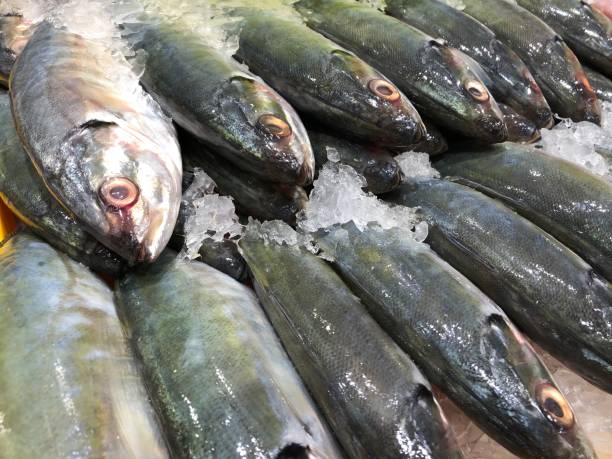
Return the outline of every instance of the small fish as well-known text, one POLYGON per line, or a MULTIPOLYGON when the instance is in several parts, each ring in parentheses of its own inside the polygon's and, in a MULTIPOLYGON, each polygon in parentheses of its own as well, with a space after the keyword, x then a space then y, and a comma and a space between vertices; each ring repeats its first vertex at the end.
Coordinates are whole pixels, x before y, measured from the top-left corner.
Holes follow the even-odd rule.
POLYGON ((350 0, 301 0, 294 4, 309 26, 352 51, 372 65, 384 72, 415 104, 420 111, 439 125, 469 137, 491 143, 505 141, 507 134, 498 106, 485 85, 465 61, 463 53, 432 37, 400 21, 370 7, 350 0))
POLYGON ((38 26, 16 62, 9 81, 13 112, 17 131, 31 160, 53 194, 86 229, 102 243, 130 263, 153 261, 167 244, 177 217, 181 194, 181 160, 175 131, 170 121, 139 87, 135 75, 132 82, 131 69, 125 68, 101 45, 44 22, 38 26))
POLYGON ((590 83, 597 96, 600 100, 608 102, 612 102, 612 80, 599 73, 596 71, 585 66, 583 67, 590 83))
POLYGON ((533 143, 537 141, 542 137, 535 123, 518 113, 512 107, 500 103, 499 106, 504 116, 504 120, 508 133, 508 141, 520 143, 533 143))
POLYGON ((33 459, 38 458, 56 459, 93 457, 102 458, 160 459, 169 457, 139 373, 135 365, 113 302, 113 293, 99 278, 79 264, 23 230, 10 239, 0 250, 0 388, 0 456, 7 458, 33 459))
POLYGON ((0 85, 8 88, 8 84, 10 73, 17 57, 21 52, 33 32, 34 28, 33 24, 21 15, 16 13, 0 15, 0 85))
POLYGON ((605 180, 572 163, 548 155, 532 147, 511 143, 507 143, 487 148, 466 147, 443 157, 434 164, 435 168, 458 183, 470 186, 502 201, 569 247, 609 280, 612 280, 612 196, 612 184, 605 180))
POLYGON ((514 51, 500 41, 490 29, 466 14, 438 0, 385 0, 385 12, 414 27, 432 36, 447 41, 449 45, 458 49, 477 61, 485 70, 491 82, 484 82, 492 92, 497 101, 512 107, 516 112, 531 120, 540 128, 551 127, 554 122, 552 112, 540 88, 525 64, 514 51))
POLYGON ((202 263, 183 261, 167 250, 149 270, 130 274, 118 283, 116 290, 118 306, 148 382, 152 399, 168 437, 173 457, 196 458, 324 458, 333 459, 341 457, 327 427, 299 378, 252 291, 228 276, 202 263))

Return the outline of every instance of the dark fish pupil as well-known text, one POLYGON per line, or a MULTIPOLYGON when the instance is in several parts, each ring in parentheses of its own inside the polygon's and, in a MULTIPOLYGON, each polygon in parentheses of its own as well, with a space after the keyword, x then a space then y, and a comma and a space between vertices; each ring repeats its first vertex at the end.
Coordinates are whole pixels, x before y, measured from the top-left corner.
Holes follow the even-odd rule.
POLYGON ((393 94, 393 92, 389 87, 385 86, 380 86, 377 88, 380 93, 386 96, 389 96, 393 94))
POLYGON ((129 191, 127 187, 125 186, 115 186, 110 190, 110 194, 113 199, 118 200, 125 200, 129 195, 129 191))
POLYGON ((281 134, 283 132, 283 128, 279 126, 270 124, 266 126, 266 128, 270 134, 275 135, 281 134))
POLYGON ((471 87, 469 90, 469 91, 473 96, 477 97, 481 97, 482 95, 482 94, 477 88, 471 87))
POLYGON ((554 415, 559 418, 562 418, 564 415, 563 411, 561 407, 556 401, 551 398, 547 398, 544 403, 544 408, 550 413, 554 415))

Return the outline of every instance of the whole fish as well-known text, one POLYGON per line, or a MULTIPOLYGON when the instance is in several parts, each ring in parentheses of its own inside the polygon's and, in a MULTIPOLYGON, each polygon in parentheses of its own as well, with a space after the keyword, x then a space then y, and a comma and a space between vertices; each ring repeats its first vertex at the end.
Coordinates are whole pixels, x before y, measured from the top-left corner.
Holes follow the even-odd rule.
POLYGON ((612 184, 575 164, 545 154, 532 147, 509 143, 482 150, 471 148, 459 150, 435 163, 435 167, 444 175, 450 176, 459 183, 473 187, 505 203, 572 249, 609 280, 612 279, 612 195, 612 184))
POLYGON ((540 88, 525 64, 514 51, 499 40, 491 30, 473 18, 439 0, 386 0, 385 5, 386 13, 436 38, 440 38, 448 42, 449 46, 456 48, 473 58, 484 68, 492 84, 485 83, 492 92, 497 101, 509 105, 518 113, 529 119, 539 127, 550 127, 554 122, 551 110, 540 88))
POLYGON ((152 408, 133 360, 114 306, 112 291, 90 271, 23 230, 0 248, 0 408, 1 417, 0 458, 36 459, 41 458, 56 459, 93 457, 102 458, 167 458, 168 454, 162 441, 152 408))
POLYGON ((558 33, 567 43, 581 60, 596 68, 608 77, 612 77, 612 21, 582 0, 516 0, 518 4, 540 18, 558 33))
POLYGON ((356 138, 394 146, 405 146, 419 142, 425 134, 425 129, 419 115, 408 99, 387 78, 345 49, 310 29, 297 20, 276 17, 272 11, 244 11, 244 24, 239 36, 239 47, 235 56, 249 66, 250 70, 259 75, 284 96, 295 108, 334 129, 356 138))
POLYGON ((467 277, 498 304, 523 331, 549 352, 587 379, 612 394, 612 285, 597 274, 579 257, 541 229, 498 202, 472 189, 459 184, 440 180, 431 179, 412 182, 401 187, 389 199, 396 203, 419 208, 431 226, 427 241, 437 253, 467 277))
POLYGON ((351 0, 301 0, 294 4, 309 26, 354 52, 372 65, 384 72, 415 104, 419 110, 440 125, 469 137, 473 137, 486 142, 500 142, 506 139, 507 133, 497 104, 484 84, 464 59, 462 53, 418 30, 370 7, 351 0))
POLYGON ((363 306, 326 262, 296 246, 289 246, 267 238, 266 229, 249 226, 239 245, 252 273, 256 290, 272 323, 305 383, 328 419, 340 442, 350 457, 396 458, 401 457, 440 458, 462 458, 461 454, 431 392, 431 387, 414 364, 369 316, 363 306))
POLYGON ((244 70, 237 62, 205 44, 205 39, 177 24, 163 23, 145 25, 142 30, 136 32, 135 48, 146 51, 146 67, 141 80, 146 88, 177 123, 209 145, 215 153, 221 155, 243 170, 270 181, 303 185, 311 182, 314 174, 314 159, 304 126, 292 107, 277 93, 254 75, 244 70))
POLYGON ((121 271, 123 262, 84 230, 82 226, 72 218, 50 193, 37 173, 21 144, 14 127, 10 106, 9 95, 0 93, 0 197, 22 221, 28 225, 32 231, 52 245, 75 259, 95 270, 111 274, 117 274, 121 271))
POLYGON ((535 123, 518 113, 512 107, 500 103, 499 105, 500 109, 503 114, 506 127, 508 131, 508 141, 520 143, 533 143, 537 141, 542 137, 535 123))
POLYGON ((21 52, 27 42, 33 31, 33 27, 31 22, 23 18, 22 14, 14 13, 8 14, 0 15, 0 85, 7 87, 10 73, 17 57, 21 52))
POLYGON ((173 455, 183 458, 239 458, 250 457, 273 458, 340 458, 332 438, 251 290, 206 264, 180 260, 169 250, 146 271, 130 274, 117 285, 116 296, 126 327, 140 359, 153 401, 168 437, 173 455))
POLYGON ((360 144, 319 131, 309 130, 309 135, 313 148, 318 169, 329 160, 348 165, 352 167, 365 178, 368 190, 375 194, 382 194, 390 191, 400 185, 403 176, 399 165, 393 158, 389 151, 377 146, 360 144))
POLYGON ((529 68, 553 111, 563 117, 571 118, 575 121, 589 121, 599 124, 601 119, 601 108, 585 74, 577 58, 559 35, 541 20, 523 8, 506 0, 461 0, 465 7, 463 11, 481 22, 495 33, 498 39, 514 50, 529 68))
POLYGON ((612 80, 596 71, 585 66, 583 67, 590 83, 597 96, 601 101, 612 102, 612 80))
POLYGON ((17 131, 28 154, 55 197, 103 244, 131 263, 152 261, 158 256, 171 236, 179 209, 181 192, 181 159, 174 129, 170 122, 138 86, 136 78, 131 76, 131 70, 123 69, 101 45, 44 22, 38 26, 16 62, 10 78, 10 92, 17 131))

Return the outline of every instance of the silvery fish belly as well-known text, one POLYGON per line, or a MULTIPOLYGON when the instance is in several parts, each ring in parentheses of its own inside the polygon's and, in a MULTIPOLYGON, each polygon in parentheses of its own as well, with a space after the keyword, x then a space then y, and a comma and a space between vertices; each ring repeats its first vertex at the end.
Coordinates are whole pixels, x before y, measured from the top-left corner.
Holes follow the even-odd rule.
POLYGON ((101 242, 131 263, 153 261, 164 248, 171 235, 179 208, 181 193, 181 158, 173 126, 151 99, 142 91, 131 71, 98 44, 44 22, 36 30, 15 63, 9 84, 16 127, 26 150, 48 187, 59 201, 101 242))
POLYGON ((19 232, 0 249, 0 390, 0 459, 126 458, 135 459, 163 459, 169 457, 159 432, 154 414, 131 354, 115 309, 112 291, 90 271, 27 232, 19 232))

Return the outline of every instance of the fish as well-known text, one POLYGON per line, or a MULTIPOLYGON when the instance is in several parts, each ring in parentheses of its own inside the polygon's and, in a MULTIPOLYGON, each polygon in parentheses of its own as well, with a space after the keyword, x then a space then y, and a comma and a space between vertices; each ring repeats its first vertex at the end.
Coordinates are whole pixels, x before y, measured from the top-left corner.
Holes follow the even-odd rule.
POLYGON ((124 267, 124 262, 115 254, 106 248, 87 232, 83 228, 55 199, 49 192, 29 159, 21 144, 13 123, 8 93, 1 93, 0 98, 0 198, 33 232, 53 246, 76 260, 97 271, 115 275, 119 274, 124 267))
POLYGON ((569 118, 575 121, 590 121, 597 124, 601 123, 601 108, 596 96, 576 56, 558 34, 543 21, 523 8, 508 1, 488 0, 461 0, 465 7, 462 11, 475 18, 493 31, 499 40, 514 50, 528 67, 553 111, 562 117, 569 118))
POLYGON ((449 45, 461 51, 475 60, 482 66, 490 80, 490 84, 485 83, 497 101, 510 106, 518 113, 535 123, 538 128, 551 127, 554 122, 552 111, 541 90, 527 66, 512 49, 500 41, 490 29, 470 16, 439 0, 386 0, 384 12, 424 32, 433 37, 445 40, 449 45))
POLYGON ((612 285, 598 274, 578 256, 546 232, 497 201, 465 186, 445 180, 428 179, 411 181, 388 197, 394 203, 418 208, 430 226, 427 242, 438 254, 468 278, 482 291, 495 301, 528 336, 574 371, 602 389, 612 393, 612 285))
POLYGON ((459 458, 463 457, 432 394, 430 385, 414 364, 369 316, 364 307, 326 261, 298 246, 291 246, 268 237, 269 233, 281 233, 282 224, 274 226, 249 225, 246 233, 239 242, 239 247, 249 266, 255 288, 265 310, 293 362, 313 397, 321 408, 349 457, 374 457, 381 458, 402 457, 459 458))
POLYGON ((254 294, 249 288, 204 263, 183 261, 170 251, 165 251, 156 263, 139 272, 131 272, 117 284, 115 293, 119 309, 149 385, 152 399, 168 437, 171 452, 177 457, 206 457, 327 458, 332 459, 341 457, 332 435, 297 375, 254 294))
POLYGON ((587 3, 581 0, 517 0, 518 4, 543 20, 562 37, 582 62, 587 63, 607 76, 612 78, 612 21, 587 3))
POLYGON ((16 59, 29 39, 34 29, 34 25, 28 20, 18 13, 7 13, 0 16, 0 85, 8 89, 8 82, 11 71, 16 59))
POLYGON ((417 143, 425 136, 425 129, 418 112, 402 92, 387 78, 355 55, 332 41, 313 31, 297 20, 276 16, 273 11, 247 11, 241 12, 243 18, 236 58, 247 65, 252 72, 256 73, 288 100, 299 112, 337 131, 354 138, 390 146, 404 146, 417 143))
POLYGON ((556 238, 575 252, 608 280, 612 279, 612 183, 570 162, 551 156, 532 147, 516 144, 506 143, 492 148, 482 149, 469 147, 459 148, 451 155, 446 155, 433 165, 442 175, 449 176, 455 182, 472 187, 503 202, 556 238))
POLYGON ((508 133, 508 142, 525 143, 533 143, 537 141, 542 137, 536 124, 529 119, 518 113, 512 107, 500 103, 499 106, 504 116, 504 120, 508 133))
POLYGON ((298 185, 306 185, 313 181, 314 169, 314 158, 305 128, 294 109, 274 90, 230 57, 207 45, 205 39, 178 23, 147 23, 131 34, 135 49, 146 52, 145 70, 141 80, 145 87, 168 113, 174 121, 207 144, 211 150, 251 175, 270 181, 298 185))
POLYGON ((33 458, 64 459, 68 457, 110 457, 163 459, 169 456, 143 383, 122 330, 113 301, 113 293, 107 285, 83 266, 26 231, 20 231, 0 248, 0 361, 0 408, 2 423, 0 439, 0 455, 5 458, 33 458))
POLYGON ((9 81, 12 110, 17 131, 27 153, 48 188, 59 202, 100 242, 131 264, 153 262, 167 244, 177 217, 181 195, 181 158, 175 131, 170 121, 139 87, 135 76, 99 44, 44 21, 38 26, 17 60, 9 81))
POLYGON ((384 194, 396 188, 401 182, 403 175, 400 167, 388 150, 374 145, 359 144, 343 138, 339 138, 322 131, 309 130, 308 132, 314 152, 318 171, 328 160, 334 161, 351 166, 366 179, 368 191, 377 194, 384 194))
POLYGON ((333 259, 334 266, 356 294, 364 301, 370 313, 392 337, 412 358, 432 384, 436 385, 493 438, 519 457, 544 459, 561 458, 596 458, 589 443, 577 422, 572 409, 544 365, 524 337, 520 334, 501 309, 458 272, 436 255, 426 244, 418 243, 402 228, 387 230, 371 225, 361 231, 352 222, 323 230, 314 237, 325 255, 333 259))
POLYGON ((350 0, 300 0, 293 5, 302 15, 307 25, 355 53, 389 77, 414 103, 418 110, 439 125, 445 128, 482 141, 492 143, 503 141, 508 137, 501 112, 486 86, 465 61, 463 53, 432 37, 400 21, 370 7, 350 0))
POLYGON ((430 122, 429 120, 425 120, 425 124, 427 132, 423 140, 417 144, 407 147, 411 151, 427 153, 431 156, 438 155, 448 151, 448 142, 434 123, 430 122))
POLYGON ((612 102, 612 80, 611 80, 598 72, 590 68, 583 66, 584 69, 589 81, 599 100, 607 102, 612 102))

